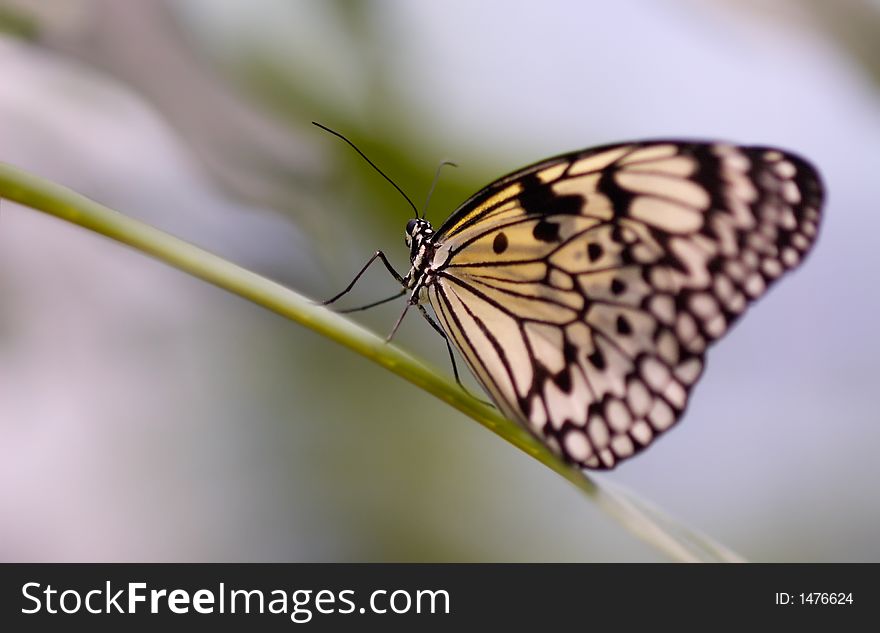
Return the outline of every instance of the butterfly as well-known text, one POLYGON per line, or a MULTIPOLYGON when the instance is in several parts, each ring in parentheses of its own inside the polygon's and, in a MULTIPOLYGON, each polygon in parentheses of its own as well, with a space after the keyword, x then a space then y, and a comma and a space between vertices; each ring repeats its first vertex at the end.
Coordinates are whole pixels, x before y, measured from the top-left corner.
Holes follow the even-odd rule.
POLYGON ((402 285, 409 301, 451 342, 502 413, 520 423, 566 461, 583 468, 608 469, 643 450, 678 421, 685 411, 690 393, 704 370, 706 351, 782 274, 800 264, 815 242, 824 192, 818 172, 806 160, 780 149, 705 142, 653 140, 602 146, 549 158, 498 179, 469 198, 436 229, 423 216, 410 219, 404 231, 412 268, 401 278, 379 250, 367 265, 379 257, 402 285), (429 305, 437 320, 431 319, 423 305, 429 305))

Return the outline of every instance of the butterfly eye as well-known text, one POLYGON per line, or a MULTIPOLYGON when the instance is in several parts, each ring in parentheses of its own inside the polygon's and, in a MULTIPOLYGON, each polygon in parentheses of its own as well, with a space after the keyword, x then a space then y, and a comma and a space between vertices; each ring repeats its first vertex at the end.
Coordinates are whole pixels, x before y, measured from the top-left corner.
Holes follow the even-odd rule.
POLYGON ((406 225, 406 235, 411 236, 414 230, 418 223, 417 219, 410 219, 406 225))

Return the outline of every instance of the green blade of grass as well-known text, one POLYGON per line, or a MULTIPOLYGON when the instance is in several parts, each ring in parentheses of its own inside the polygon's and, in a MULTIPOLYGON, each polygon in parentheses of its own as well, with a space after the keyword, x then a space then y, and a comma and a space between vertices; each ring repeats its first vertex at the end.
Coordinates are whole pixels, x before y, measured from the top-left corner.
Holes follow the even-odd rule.
POLYGON ((705 536, 674 521, 649 504, 605 481, 600 482, 562 461, 524 428, 469 395, 441 373, 348 319, 287 288, 184 241, 106 207, 69 189, 0 162, 0 196, 81 226, 137 249, 181 270, 240 296, 309 328, 370 359, 458 409, 569 481, 629 531, 674 560, 687 561, 742 562, 742 558, 705 536))

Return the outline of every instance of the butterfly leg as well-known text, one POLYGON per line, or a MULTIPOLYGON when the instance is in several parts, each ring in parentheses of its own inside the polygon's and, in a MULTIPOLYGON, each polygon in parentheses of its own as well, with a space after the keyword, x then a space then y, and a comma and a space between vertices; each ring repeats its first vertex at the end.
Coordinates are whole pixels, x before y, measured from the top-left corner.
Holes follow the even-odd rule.
POLYGON ((379 258, 390 273, 401 285, 405 285, 404 279, 394 268, 387 259, 382 250, 377 250, 374 254, 366 263, 344 290, 326 301, 320 302, 323 305, 330 305, 351 291, 351 290, 360 278, 373 263, 379 258))
POLYGON ((399 328, 403 320, 409 309, 413 304, 408 301, 405 306, 403 311, 389 334, 387 335, 386 339, 386 343, 391 341, 394 336, 399 328))
POLYGON ((421 304, 417 306, 422 315, 434 330, 438 332, 445 342, 453 370, 454 377, 457 383, 465 393, 486 405, 494 407, 494 405, 490 402, 478 397, 465 387, 461 381, 452 347, 446 334, 421 304))
POLYGON ((373 302, 366 305, 348 309, 338 310, 339 313, 349 313, 366 310, 367 309, 378 306, 396 299, 407 293, 406 289, 402 289, 401 291, 391 296, 378 301, 373 302))

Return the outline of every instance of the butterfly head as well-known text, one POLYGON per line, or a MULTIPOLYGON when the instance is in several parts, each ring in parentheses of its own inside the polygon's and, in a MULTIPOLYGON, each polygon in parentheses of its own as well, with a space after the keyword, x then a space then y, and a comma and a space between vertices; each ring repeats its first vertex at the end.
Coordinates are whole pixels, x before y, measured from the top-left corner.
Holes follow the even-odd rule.
POLYGON ((426 270, 433 257, 435 246, 432 242, 434 231, 429 221, 422 218, 415 218, 408 221, 405 232, 405 241, 410 250, 410 257, 412 268, 410 272, 406 277, 408 287, 414 287, 423 282, 423 275, 427 272, 426 270))
POLYGON ((432 226, 429 221, 421 218, 413 218, 408 221, 405 231, 405 240, 406 244, 411 250, 411 260, 414 264, 418 255, 423 254, 425 249, 434 233, 432 226))

